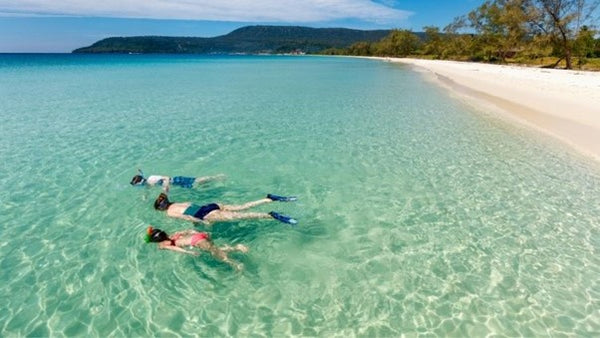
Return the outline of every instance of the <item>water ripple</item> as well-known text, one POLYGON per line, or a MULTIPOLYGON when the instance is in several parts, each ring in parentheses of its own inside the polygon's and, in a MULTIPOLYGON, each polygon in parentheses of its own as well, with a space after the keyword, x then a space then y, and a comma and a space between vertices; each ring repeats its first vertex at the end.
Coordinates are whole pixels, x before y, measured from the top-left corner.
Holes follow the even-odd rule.
POLYGON ((490 113, 474 111, 456 102, 402 66, 354 59, 261 57, 93 56, 62 60, 65 56, 33 56, 18 66, 0 66, 3 131, 0 135, 2 170, 0 177, 0 222, 5 240, 0 243, 0 296, 5 303, 0 313, 0 336, 401 336, 598 336, 600 332, 600 230, 600 167, 547 136, 509 123, 490 113), (247 267, 240 274, 206 254, 196 257, 172 254, 142 241, 148 223, 170 231, 192 228, 193 224, 167 218, 150 206, 159 190, 130 188, 128 182, 139 166, 149 173, 198 176, 225 173, 228 179, 193 190, 172 189, 172 199, 183 201, 241 203, 275 193, 299 195, 299 202, 262 205, 256 211, 279 211, 300 219, 298 228, 263 220, 226 223, 207 228, 218 245, 244 243, 251 252, 234 256, 247 267))

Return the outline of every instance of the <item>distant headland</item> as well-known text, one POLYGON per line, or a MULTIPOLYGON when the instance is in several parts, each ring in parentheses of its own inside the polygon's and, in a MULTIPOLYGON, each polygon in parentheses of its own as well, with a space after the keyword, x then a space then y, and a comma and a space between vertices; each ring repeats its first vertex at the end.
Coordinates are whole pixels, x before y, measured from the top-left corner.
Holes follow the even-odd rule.
POLYGON ((111 37, 96 42, 90 46, 76 49, 72 53, 147 53, 232 54, 238 53, 249 54, 255 54, 266 53, 271 54, 294 53, 319 53, 325 50, 335 48, 346 48, 357 42, 376 42, 390 34, 391 30, 360 30, 341 28, 314 28, 295 26, 247 26, 235 30, 225 35, 210 38, 194 37, 140 36, 132 37, 111 37))

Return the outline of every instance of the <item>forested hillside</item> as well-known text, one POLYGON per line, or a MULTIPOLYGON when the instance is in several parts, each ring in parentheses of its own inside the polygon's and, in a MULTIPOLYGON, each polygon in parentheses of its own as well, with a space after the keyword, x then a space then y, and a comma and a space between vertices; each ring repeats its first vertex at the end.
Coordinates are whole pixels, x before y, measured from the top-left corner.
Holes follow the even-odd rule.
POLYGON ((75 53, 187 53, 210 54, 245 53, 251 54, 262 53, 288 53, 293 52, 316 53, 329 48, 345 48, 358 41, 375 42, 389 34, 391 30, 372 30, 368 31, 340 28, 315 28, 292 26, 248 26, 237 29, 226 35, 211 38, 185 37, 146 36, 132 37, 113 37, 101 40, 88 47, 80 48, 73 51, 75 53))

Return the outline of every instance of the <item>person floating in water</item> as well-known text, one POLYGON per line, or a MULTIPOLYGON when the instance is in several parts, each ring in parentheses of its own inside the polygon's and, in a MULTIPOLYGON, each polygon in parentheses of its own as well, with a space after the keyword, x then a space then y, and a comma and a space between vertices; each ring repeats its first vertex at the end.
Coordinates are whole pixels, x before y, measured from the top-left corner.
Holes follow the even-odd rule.
POLYGON ((204 205, 199 205, 189 202, 183 202, 175 203, 170 201, 167 194, 169 189, 167 184, 161 193, 154 202, 154 209, 161 211, 166 211, 167 216, 187 220, 198 223, 200 222, 208 225, 214 222, 230 221, 248 219, 275 219, 285 223, 294 225, 297 224, 297 220, 287 216, 282 215, 276 212, 263 213, 261 212, 240 212, 240 211, 271 202, 276 201, 286 202, 295 201, 297 197, 286 197, 268 194, 267 197, 256 201, 248 202, 242 205, 228 205, 216 203, 212 203, 204 205))
POLYGON ((130 182, 131 185, 136 186, 156 186, 173 185, 182 187, 187 188, 192 188, 204 183, 214 180, 222 179, 226 176, 223 174, 219 174, 214 176, 196 177, 175 176, 173 177, 158 175, 151 175, 146 178, 141 169, 138 169, 138 174, 134 176, 130 182))
POLYGON ((195 255, 199 255, 199 251, 187 250, 184 247, 196 248, 209 253, 218 260, 228 264, 238 271, 244 268, 242 264, 231 260, 226 253, 234 251, 248 253, 248 248, 241 244, 232 247, 227 245, 219 247, 214 244, 208 233, 194 230, 188 230, 176 232, 170 236, 162 230, 148 226, 145 238, 146 243, 158 243, 158 249, 164 249, 186 254, 195 255))

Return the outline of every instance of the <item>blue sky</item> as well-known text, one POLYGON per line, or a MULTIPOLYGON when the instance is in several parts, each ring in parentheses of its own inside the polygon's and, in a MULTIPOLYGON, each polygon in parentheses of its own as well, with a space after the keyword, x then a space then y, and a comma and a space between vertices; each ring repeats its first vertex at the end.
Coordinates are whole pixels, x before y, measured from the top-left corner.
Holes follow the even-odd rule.
POLYGON ((225 34, 241 26, 258 24, 281 25, 297 25, 313 27, 341 27, 361 29, 380 29, 399 28, 421 31, 423 26, 432 25, 442 27, 451 22, 454 17, 464 14, 481 4, 484 0, 458 0, 454 1, 438 0, 246 0, 112 0, 97 1, 93 0, 0 0, 0 52, 69 52, 76 48, 89 45, 98 40, 112 36, 127 36, 150 35, 210 37, 225 34))

